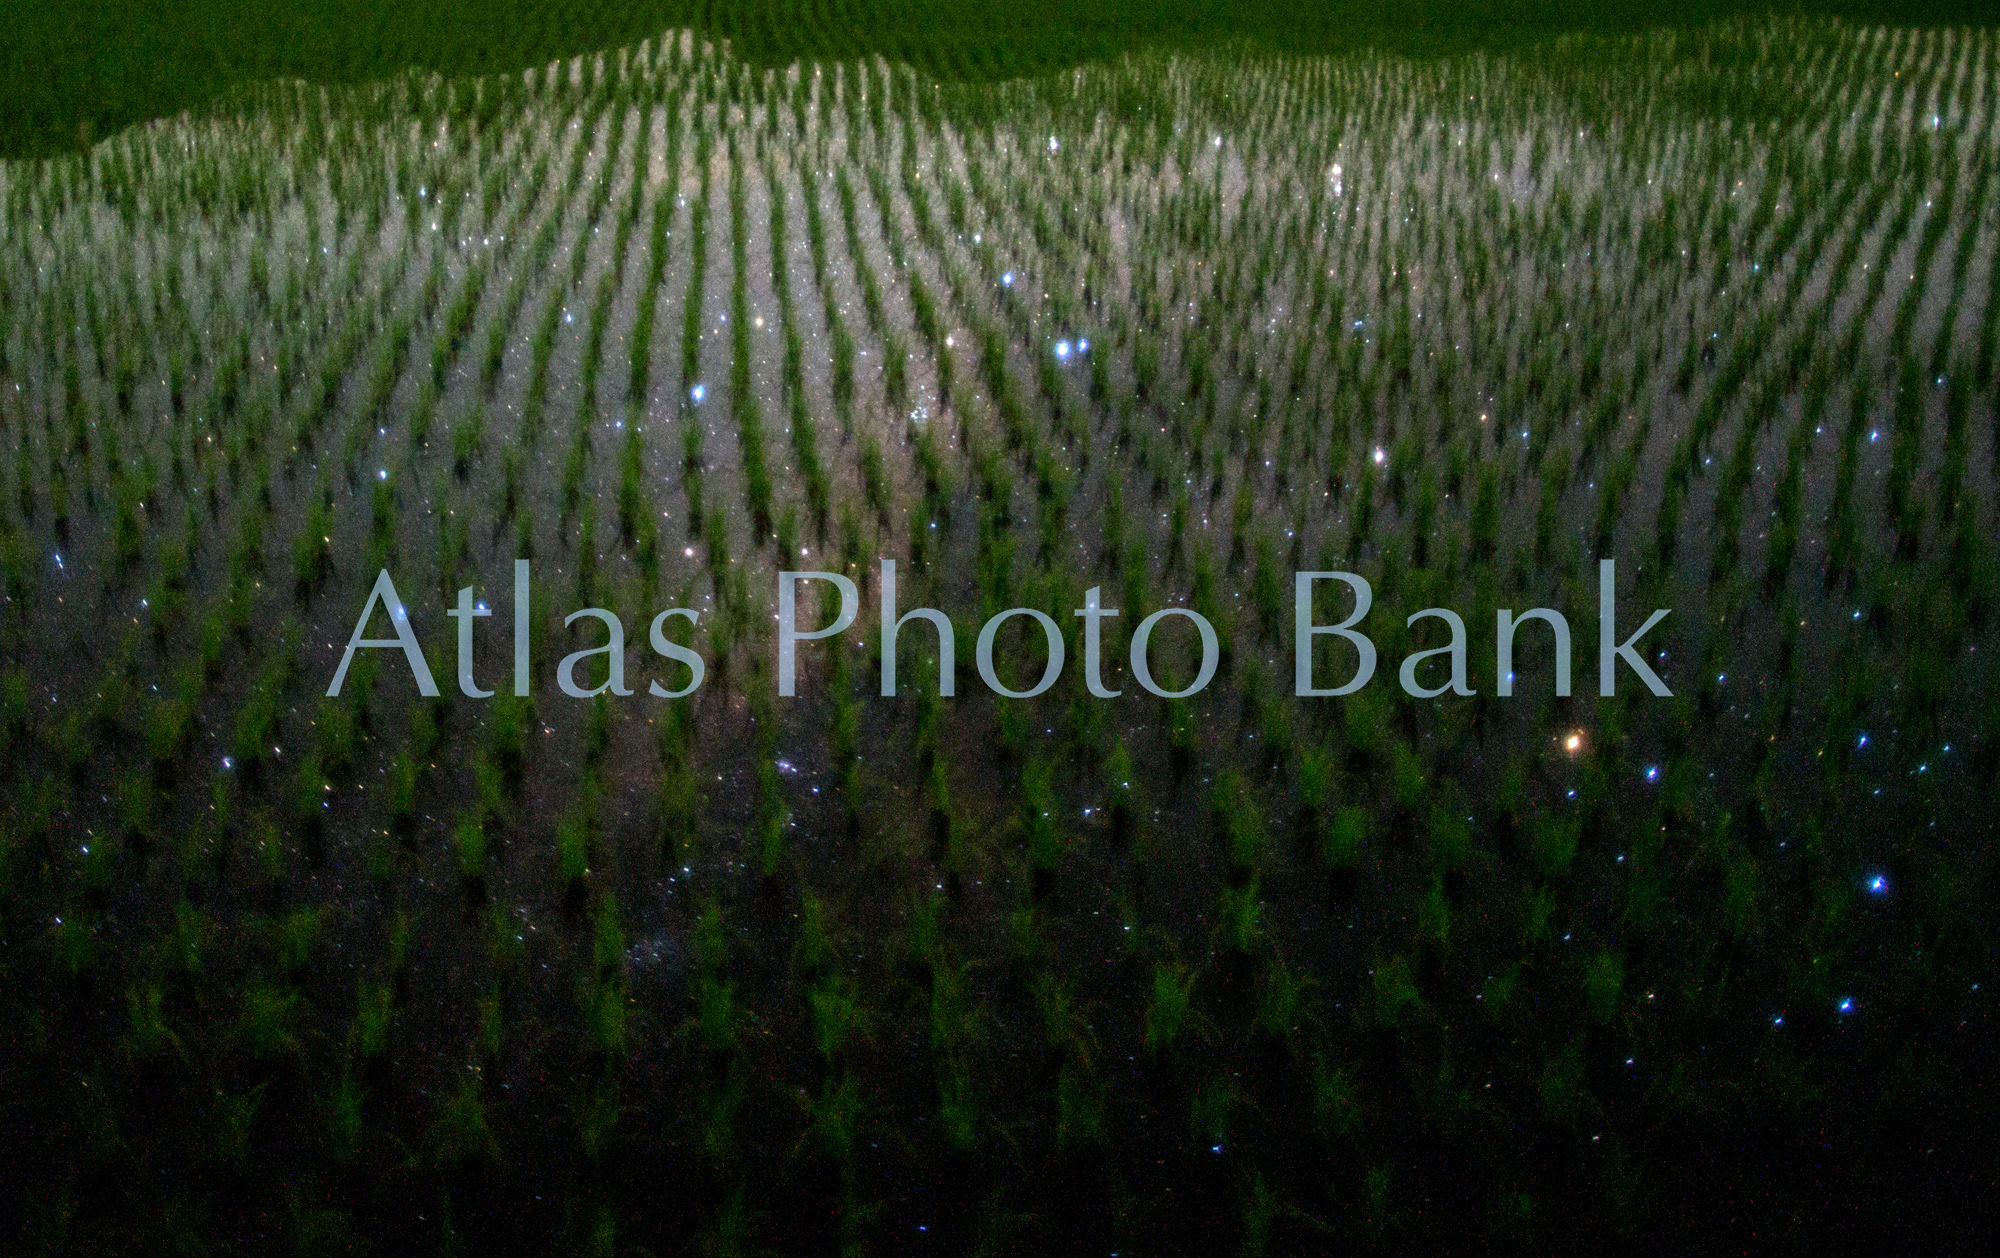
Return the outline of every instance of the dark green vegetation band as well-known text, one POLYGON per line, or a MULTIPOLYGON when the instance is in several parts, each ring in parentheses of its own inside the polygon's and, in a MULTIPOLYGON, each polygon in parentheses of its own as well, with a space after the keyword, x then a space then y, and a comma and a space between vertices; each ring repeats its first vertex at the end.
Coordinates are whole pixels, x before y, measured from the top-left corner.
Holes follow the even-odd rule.
POLYGON ((1725 16, 1769 11, 1823 14, 1897 25, 1991 23, 1993 7, 1975 0, 1617 0, 1585 6, 1558 0, 1313 0, 1280 5, 1254 0, 999 0, 974 5, 942 0, 333 0, 248 5, 237 0, 44 0, 10 0, 0 52, 0 158, 64 151, 136 122, 200 106, 237 83, 296 76, 319 82, 364 82, 416 66, 450 75, 495 73, 637 41, 670 27, 691 27, 725 37, 739 56, 761 63, 880 54, 936 76, 985 79, 1036 73, 1149 45, 1192 47, 1244 37, 1287 52, 1322 52, 1368 44, 1418 52, 1512 43, 1560 31, 1698 24, 1725 16))

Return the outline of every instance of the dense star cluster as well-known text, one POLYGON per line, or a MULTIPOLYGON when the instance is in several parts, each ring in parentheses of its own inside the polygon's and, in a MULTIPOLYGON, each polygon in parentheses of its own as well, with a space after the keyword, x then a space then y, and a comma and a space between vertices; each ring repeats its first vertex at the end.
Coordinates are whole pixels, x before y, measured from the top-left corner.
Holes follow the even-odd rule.
POLYGON ((940 82, 883 59, 756 65, 685 31, 515 74, 244 88, 225 106, 133 127, 78 152, 0 169, 0 1162, 0 1247, 518 1253, 1411 1252, 1462 1242, 1692 1247, 1745 1230, 1797 1240, 1874 1211, 1952 1241, 1994 1166, 1991 793, 2000 764, 1994 592, 2000 360, 2000 36, 1792 20, 1424 58, 1156 50, 1022 80, 940 82), (1295 675, 1300 625, 1342 625, 1355 588, 1312 571, 1365 580, 1382 677, 1347 694, 1358 643, 1326 633, 1295 675), (1545 619, 1494 652, 1495 615, 1560 608, 1576 641, 1572 690, 1545 619), (861 614, 833 635, 780 639, 836 619, 836 582, 815 576, 780 615, 780 572, 838 574, 861 614), (892 698, 876 633, 888 559, 904 612, 892 698), (1636 644, 1599 695, 1599 616, 1636 644), (1453 659, 1445 630, 1424 608, 1456 609, 1475 646, 1453 659), (956 640, 954 698, 939 687, 943 628, 956 640))

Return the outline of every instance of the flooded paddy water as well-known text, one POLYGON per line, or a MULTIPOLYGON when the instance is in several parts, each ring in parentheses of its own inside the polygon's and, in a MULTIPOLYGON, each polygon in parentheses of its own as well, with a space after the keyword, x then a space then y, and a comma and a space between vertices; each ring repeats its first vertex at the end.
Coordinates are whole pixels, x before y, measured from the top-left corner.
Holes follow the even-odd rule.
MULTIPOLYGON (((2000 237, 1993 34, 1773 21, 1438 58, 1143 54, 1031 81, 939 85, 884 61, 755 68, 685 33, 511 77, 248 89, 227 106, 130 129, 77 156, 0 165, 0 699, 0 1129, 22 1158, 1 1180, 21 1244, 344 1248, 371 1236, 476 1252, 1404 1251, 1446 1243, 1697 1245, 1756 1217, 1799 1245, 1852 1215, 1894 1208, 1957 1241, 1964 1193, 1991 1181, 1992 786, 2000 758, 1993 599, 2000 237), (1376 677, 1347 697, 1294 694, 1294 572, 1355 572, 1372 586, 1376 677), (1215 680, 1183 700, 1148 695, 1125 661, 1133 626, 1164 606, 1198 611, 1219 635, 1215 680), (1045 611, 1067 636, 1064 672, 1036 699, 996 696, 972 663, 981 624, 1015 606, 1045 611), (778 572, 848 575, 860 613, 841 636, 799 644, 798 695, 776 688, 778 572), (442 695, 423 697, 400 651, 359 650, 337 698, 326 692, 380 571, 389 571, 442 695), (939 608, 955 626, 955 695, 937 695, 936 629, 906 624, 895 698, 880 695, 880 561, 897 562, 899 609, 939 608), (1616 560, 1619 639, 1668 607, 1643 646, 1669 697, 1620 663, 1615 697, 1597 693, 1599 560, 1616 560), (1574 695, 1557 698, 1548 630, 1521 631, 1511 697, 1496 693, 1494 615, 1543 606, 1569 620, 1574 695), (1464 617, 1469 697, 1406 694, 1397 666, 1446 640, 1431 607, 1464 617), (628 695, 566 696, 557 662, 605 641, 591 606, 622 622, 628 695), (513 693, 514 561, 532 561, 530 695, 513 693), (1086 589, 1102 591, 1105 699, 1085 690, 1080 619, 1086 589), (695 692, 646 632, 669 607, 706 670, 695 692), (458 688, 457 590, 476 598, 472 698, 458 688)), ((1042 668, 1042 635, 1020 617, 998 636, 996 673, 1021 688, 1042 668)), ((1195 677, 1199 639, 1169 618, 1150 656, 1162 690, 1195 677)), ((1352 649, 1320 638, 1317 685, 1352 676, 1352 649)), ((1320 581, 1319 625, 1349 606, 1320 581)), ((800 622, 832 615, 818 581, 800 622)))

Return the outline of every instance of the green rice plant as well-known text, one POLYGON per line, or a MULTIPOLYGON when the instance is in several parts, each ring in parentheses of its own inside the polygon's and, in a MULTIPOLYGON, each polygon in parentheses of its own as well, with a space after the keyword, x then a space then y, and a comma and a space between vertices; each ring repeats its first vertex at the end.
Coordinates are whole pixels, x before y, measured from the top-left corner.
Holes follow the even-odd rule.
POLYGON ((664 853, 669 861, 681 860, 691 854, 698 835, 695 825, 701 797, 685 753, 676 751, 669 756, 661 778, 659 803, 660 835, 664 853))
POLYGON ((390 984, 365 980, 360 989, 357 1009, 350 1027, 350 1037, 353 1050, 359 1058, 365 1061, 381 1059, 388 1051, 395 1010, 393 993, 390 984))
POLYGON ((811 1012, 815 1045, 829 1065, 842 1057, 851 1041, 868 1034, 871 1020, 851 983, 839 974, 829 974, 809 990, 808 1001, 811 1012))
POLYGON ((1163 1056, 1173 1050, 1180 1038, 1190 1010, 1193 976, 1183 965, 1156 963, 1153 969, 1152 987, 1145 1014, 1144 1044, 1148 1053, 1155 1057, 1163 1056))
POLYGON ((209 915, 184 900, 175 905, 173 924, 160 941, 157 953, 160 964, 168 975, 179 981, 190 982, 199 978, 205 971, 206 957, 214 939, 215 923, 209 915))
POLYGON ((829 334, 832 346, 832 396, 837 411, 841 417, 843 435, 851 430, 850 409, 854 400, 856 347, 851 334, 835 308, 829 303, 829 334))
POLYGON ((1363 1109, 1350 1070, 1337 1066, 1323 1052, 1314 1055, 1310 1072, 1311 1102, 1315 1128, 1324 1138, 1345 1139, 1353 1137, 1361 1127, 1363 1109))
POLYGON ((1334 814, 1321 839, 1320 855, 1330 869, 1338 872, 1354 870, 1359 858, 1360 847, 1367 838, 1369 827, 1369 815, 1366 809, 1357 805, 1343 805, 1334 814))
MULTIPOLYGON (((575 427, 577 439, 571 443, 563 465, 558 520, 558 529, 565 528, 583 502, 583 486, 589 460, 589 445, 587 435, 590 425, 589 418, 581 417, 575 427)), ((579 544, 579 557, 584 554, 584 548, 579 544)))
POLYGON ((1574 817, 1559 817, 1544 813, 1537 816, 1531 823, 1530 852, 1542 876, 1553 882, 1566 876, 1576 853, 1580 837, 1581 821, 1574 817))
POLYGON ((212 1107, 209 1113, 209 1137, 205 1152, 207 1162, 218 1168, 240 1176, 248 1171, 251 1139, 261 1113, 269 1081, 262 1081, 236 1093, 218 1086, 212 1092, 212 1107))
POLYGON ((598 983, 589 990, 584 1000, 586 1043, 592 1053, 609 1060, 621 1060, 628 1052, 628 1029, 630 1021, 630 1001, 622 985, 617 983, 598 983))
POLYGON ((918 976, 920 986, 928 985, 933 1014, 932 1025, 933 1044, 940 1042, 940 1035, 947 1030, 947 1023, 939 1021, 940 999, 945 1002, 943 1008, 950 1009, 950 991, 939 996, 938 983, 950 984, 956 975, 941 976, 941 972, 949 967, 946 963, 946 946, 940 934, 946 906, 946 897, 933 885, 929 892, 918 890, 916 902, 910 911, 904 942, 905 958, 918 976))
POLYGON ((1584 982, 1586 1006, 1590 1020, 1598 1024, 1608 1024, 1614 1020, 1622 993, 1625 967, 1623 953, 1609 949, 1600 949, 1586 965, 1584 982))
POLYGON ((908 362, 912 356, 899 333, 890 330, 883 340, 885 402, 892 410, 901 411, 907 406, 909 399, 908 362))
POLYGON ((1087 1064, 1072 1058, 1064 1061, 1058 1070, 1057 1082, 1056 1147, 1060 1150, 1072 1150, 1100 1145, 1107 1140, 1107 1090, 1103 1081, 1087 1064))
POLYGON ((1055 816, 1057 806, 1053 784, 1054 766, 1047 759, 1031 756, 1021 770, 1019 816, 1030 866, 1039 882, 1051 877, 1062 861, 1066 846, 1061 827, 1055 816))
POLYGON ((823 975, 834 963, 836 958, 828 926, 828 909, 824 900, 808 891, 800 900, 798 937, 793 949, 793 965, 802 976, 812 977, 823 975))
POLYGON ((1549 1055, 1541 1071, 1537 1086, 1542 1110, 1552 1121, 1566 1125, 1574 1123, 1589 1103, 1589 1094, 1585 1079, 1580 1039, 1572 1038, 1559 1052, 1549 1055))
POLYGON ((315 955, 319 948, 323 926, 323 913, 321 909, 301 907, 288 914, 279 925, 276 942, 277 956, 280 970, 287 979, 296 983, 310 971, 315 955))
POLYGON ((1211 794, 1210 809, 1212 820, 1221 832, 1220 836, 1233 878, 1246 878, 1260 866, 1263 837, 1262 816, 1251 791, 1240 772, 1232 768, 1223 772, 1218 778, 1211 794))
POLYGON ((682 427, 682 485, 687 503, 689 535, 691 539, 700 534, 704 522, 703 499, 703 477, 702 434, 699 426, 691 421, 682 427))
POLYGON ((332 530, 328 501, 330 494, 324 493, 315 497, 295 546, 293 567, 295 588, 301 599, 317 589, 331 576, 334 568, 330 535, 332 530))
POLYGON ((872 437, 863 439, 861 461, 865 500, 869 506, 886 525, 888 518, 890 495, 886 470, 880 446, 872 437))
POLYGON ((1221 946, 1227 951, 1240 956, 1248 956, 1253 952, 1262 936, 1260 893, 1257 876, 1253 876, 1239 887, 1221 888, 1216 933, 1221 946))
POLYGON ((827 1156, 843 1166, 852 1158, 861 1127, 867 1116, 867 1108, 859 1080, 851 1073, 843 1073, 837 1077, 829 1075, 817 1095, 804 1100, 810 1120, 809 1134, 827 1156))
POLYGON ((1387 959, 1376 963, 1371 972, 1371 983, 1363 1008, 1363 1016, 1370 1025, 1387 1030, 1394 1030, 1411 1014, 1424 1006, 1412 975, 1409 959, 1401 955, 1393 955, 1387 959))
POLYGON ((301 1025, 305 1012, 305 1000, 298 992, 269 984, 253 984, 243 994, 233 1037, 235 1043, 251 1062, 268 1064, 296 1056, 301 1050, 301 1025))
POLYGON ((1429 843, 1429 860, 1433 869, 1447 873, 1463 873, 1474 855, 1470 819, 1461 814, 1457 805, 1436 802, 1431 808, 1427 835, 1429 843))
POLYGON ((736 1009, 733 986, 705 973, 697 977, 695 985, 696 1026, 703 1048, 713 1058, 729 1057, 737 1051, 739 1016, 736 1009))
MULTIPOLYGON (((609 1151, 618 1133, 618 1125, 624 1110, 619 1084, 615 1077, 607 1074, 592 1080, 579 1081, 575 1117, 579 1147, 587 1161, 594 1164, 602 1160, 609 1151)), ((599 1215, 599 1236, 603 1234, 607 1221, 604 1215, 599 1215)), ((603 1251, 608 1253, 608 1244, 603 1251)))
MULTIPOLYGON (((122 781, 119 791, 120 813, 118 835, 126 851, 143 865, 155 849, 158 837, 157 811, 159 804, 159 793, 153 786, 154 778, 135 773, 122 781)), ((108 845, 101 845, 109 859, 110 849, 108 845)))
POLYGON ((484 406, 476 406, 455 427, 453 433, 453 475, 462 482, 468 479, 473 462, 483 448, 486 416, 484 406))
MULTIPOLYGON (((328 779, 339 781, 351 775, 362 747, 362 732, 357 726, 355 701, 326 704, 320 709, 316 723, 316 757, 319 766, 328 779)), ((364 693, 357 687, 351 694, 358 697, 364 693)))
POLYGON ((484 1083, 480 1072, 468 1070, 461 1074, 457 1084, 439 1104, 424 1137, 427 1161, 438 1167, 451 1168, 490 1164, 498 1160, 499 1149, 488 1122, 484 1083))
POLYGON ((784 852, 786 830, 789 824, 789 813, 784 804, 778 770, 768 758, 760 757, 756 773, 757 789, 753 820, 753 833, 758 842, 760 870, 767 879, 776 875, 784 852))
POLYGON ((532 699, 525 696, 501 695, 493 699, 491 720, 488 727, 487 754, 510 792, 518 796, 524 784, 526 770, 529 729, 537 720, 532 699))
POLYGON ((1198 1145, 1219 1152, 1229 1147, 1236 1114, 1244 1102, 1240 1089, 1233 1079, 1225 1076, 1206 1080, 1194 1090, 1189 1102, 1189 1118, 1192 1137, 1198 1145))
POLYGON ((1194 710, 1186 700, 1170 699, 1166 701, 1166 717, 1171 765, 1177 780, 1189 770, 1200 751, 1200 731, 1196 723, 1194 710))
POLYGON ((683 390, 691 389, 700 379, 699 351, 702 334, 702 303, 705 286, 708 192, 705 166, 700 196, 692 200, 689 238, 690 277, 683 303, 683 325, 681 343, 680 377, 683 390))
POLYGON ((620 459, 620 479, 618 495, 619 524, 621 537, 628 543, 637 540, 642 515, 651 516, 642 504, 643 444, 637 424, 629 428, 620 459))
POLYGON ((142 1062, 157 1061, 169 1056, 185 1062, 186 1054, 181 1040, 168 1024, 162 1010, 163 992, 157 984, 145 983, 128 987, 126 993, 126 1023, 120 1044, 122 1053, 131 1060, 142 1062))
POLYGON ((1398 808, 1408 815, 1415 815, 1428 797, 1430 776, 1420 754, 1402 739, 1396 739, 1390 745, 1391 775, 1393 796, 1398 808))
POLYGON ((488 847, 486 827, 481 817, 476 814, 461 819, 453 830, 453 843, 461 878, 469 886, 477 885, 484 879, 488 858, 488 847))
POLYGON ((948 1145, 958 1151, 968 1151, 976 1145, 979 1134, 979 1106, 977 1085, 972 1067, 962 1054, 947 1054, 937 1068, 938 1119, 948 1145))
POLYGON ((366 1130, 366 1121, 363 1111, 361 1089, 350 1064, 343 1064, 338 1076, 327 1088, 321 1099, 322 1118, 328 1156, 335 1166, 350 1166, 359 1155, 366 1130))
POLYGON ((1105 762, 1104 779, 1110 798, 1109 812, 1113 837, 1121 840, 1129 838, 1138 819, 1139 805, 1133 761, 1122 737, 1115 742, 1112 752, 1105 762))
POLYGON ((1451 915, 1451 905, 1447 897, 1442 877, 1434 877, 1417 907, 1417 930, 1419 942, 1435 957, 1449 954, 1451 915))
POLYGON ((559 881, 566 893, 573 896, 581 892, 585 878, 589 875, 591 850, 594 841, 589 811, 581 803, 566 811, 557 823, 556 836, 559 881))

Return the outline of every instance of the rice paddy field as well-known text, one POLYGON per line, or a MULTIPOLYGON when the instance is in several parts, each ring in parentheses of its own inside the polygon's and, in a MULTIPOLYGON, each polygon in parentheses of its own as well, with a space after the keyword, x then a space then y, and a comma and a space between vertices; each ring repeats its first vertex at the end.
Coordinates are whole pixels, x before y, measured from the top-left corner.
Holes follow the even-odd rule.
MULTIPOLYGON (((2000 34, 1789 17, 1431 54, 1154 46, 1020 77, 937 77, 899 57, 750 58, 691 28, 510 72, 259 82, 59 154, 0 162, 0 1249, 15 1252, 822 1254, 1807 1250, 1881 1232, 1948 1252, 1974 1247, 1996 1178, 1993 793, 2000 771, 1994 540, 2000 516, 2000 34), (1295 571, 1366 577, 1377 675, 1339 698, 1294 694, 1295 571), (996 695, 971 660, 983 623, 1015 606, 1046 611, 1067 639, 1066 669, 1036 698, 996 695), (1155 697, 1128 664, 1133 628, 1164 606, 1199 611, 1217 633, 1215 678, 1187 698, 1155 697), (777 687, 779 571, 840 572, 860 593, 852 628, 799 646, 796 696, 777 687), (1613 559, 1618 639, 1668 608, 1641 648, 1670 696, 1620 662, 1615 697, 1597 693, 1599 564, 1613 559), (894 698, 882 695, 883 560, 894 560, 897 607, 941 609, 956 637, 954 693, 941 695, 936 626, 903 626, 894 698), (383 571, 410 627, 441 692, 426 697, 399 650, 344 651, 383 571), (1463 616, 1468 696, 1407 694, 1398 665, 1447 641, 1433 606, 1463 616), (1552 634, 1533 624, 1496 674, 1494 615, 1537 606, 1569 618, 1575 694, 1558 697, 1552 634), (1086 688, 1081 606, 1101 593, 1105 699, 1086 688), (528 695, 511 684, 516 612, 529 627, 528 695)), ((1191 685, 1201 641, 1172 617, 1151 635, 1157 689, 1191 685)), ((1026 689, 1048 648, 1025 617, 996 635, 996 674, 1026 689)), ((1354 649, 1319 637, 1316 686, 1353 677, 1354 649)), ((1306 613, 1331 626, 1353 606, 1326 580, 1306 613)), ((833 616, 830 582, 803 585, 800 623, 833 616)), ((1427 690, 1451 680, 1437 655, 1410 673, 1427 690)))

